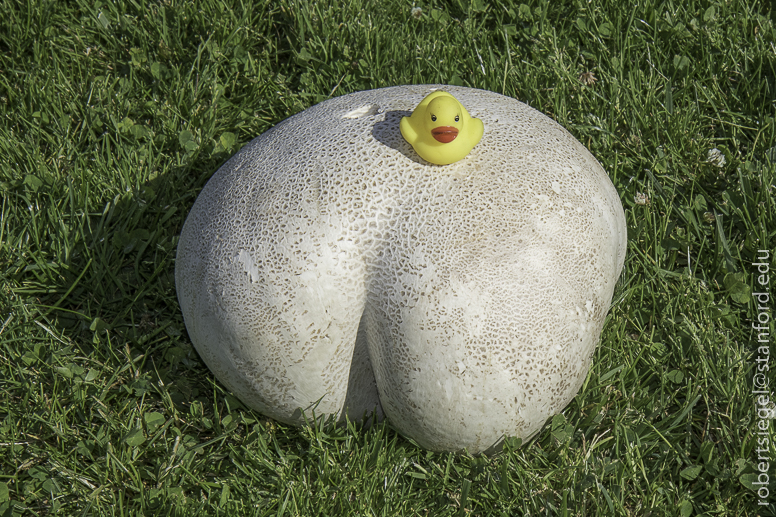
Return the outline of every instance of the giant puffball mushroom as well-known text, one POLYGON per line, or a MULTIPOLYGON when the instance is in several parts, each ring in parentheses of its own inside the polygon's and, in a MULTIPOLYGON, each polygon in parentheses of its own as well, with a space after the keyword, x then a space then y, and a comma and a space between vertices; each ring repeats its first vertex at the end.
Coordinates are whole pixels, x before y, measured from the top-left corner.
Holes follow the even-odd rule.
POLYGON ((385 415, 395 428, 429 450, 491 452, 506 436, 529 438, 572 400, 586 377, 626 254, 626 224, 619 196, 603 168, 586 149, 561 126, 527 105, 495 93, 462 87, 418 85, 359 92, 327 100, 281 122, 245 146, 213 175, 195 202, 181 232, 176 261, 176 287, 189 336, 204 361, 223 384, 249 406, 279 421, 300 425, 309 415, 359 419, 370 414, 385 415), (433 165, 420 158, 400 133, 399 124, 433 90, 446 90, 484 124, 484 136, 467 156, 449 165, 433 165))

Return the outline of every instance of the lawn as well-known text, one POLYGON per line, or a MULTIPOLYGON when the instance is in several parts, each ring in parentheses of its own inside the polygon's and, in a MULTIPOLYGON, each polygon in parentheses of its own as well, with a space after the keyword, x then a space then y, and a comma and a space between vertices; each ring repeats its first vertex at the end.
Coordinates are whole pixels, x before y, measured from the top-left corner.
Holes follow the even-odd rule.
POLYGON ((776 8, 768 2, 733 0, 648 0, 628 5, 615 0, 515 0, 265 1, 231 0, 0 0, 0 516, 271 515, 425 516, 508 515, 615 516, 776 515, 776 453, 772 403, 756 398, 756 383, 776 383, 774 373, 757 369, 774 363, 773 284, 761 285, 759 268, 773 270, 776 245, 776 8), (397 434, 388 422, 366 429, 317 425, 299 429, 273 422, 244 407, 216 381, 191 347, 174 290, 175 247, 186 215, 207 179, 244 144, 285 118, 327 98, 361 90, 411 83, 447 83, 491 90, 523 101, 558 121, 591 150, 611 176, 625 207, 629 236, 628 256, 590 373, 579 395, 529 443, 510 442, 494 457, 429 453, 397 434), (759 344, 752 324, 767 321, 759 344), (765 459, 769 482, 756 485, 765 459))

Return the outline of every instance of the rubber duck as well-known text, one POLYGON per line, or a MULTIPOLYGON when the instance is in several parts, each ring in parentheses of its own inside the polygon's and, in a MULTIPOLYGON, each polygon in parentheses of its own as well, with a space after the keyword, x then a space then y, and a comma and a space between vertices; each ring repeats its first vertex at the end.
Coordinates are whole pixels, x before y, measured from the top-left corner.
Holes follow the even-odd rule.
POLYGON ((403 137, 410 143, 421 158, 433 164, 446 165, 460 160, 466 156, 482 138, 484 126, 481 120, 470 116, 466 110, 454 96, 444 91, 434 91, 423 99, 410 116, 401 118, 400 129, 403 137))

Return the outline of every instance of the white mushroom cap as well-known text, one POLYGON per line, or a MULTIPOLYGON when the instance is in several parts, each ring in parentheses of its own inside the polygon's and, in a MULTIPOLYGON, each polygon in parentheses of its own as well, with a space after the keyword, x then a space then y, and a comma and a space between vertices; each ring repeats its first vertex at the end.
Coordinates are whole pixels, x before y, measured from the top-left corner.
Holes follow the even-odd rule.
POLYGON ((419 85, 360 92, 328 100, 287 119, 248 144, 213 175, 195 203, 181 233, 176 264, 176 288, 191 341, 216 376, 250 407, 283 422, 301 423, 301 411, 316 406, 315 413, 359 418, 372 411, 384 412, 398 430, 431 450, 486 451, 505 436, 530 437, 573 398, 586 377, 626 252, 626 224, 620 199, 608 176, 591 154, 561 126, 525 104, 495 93, 462 87, 419 85), (465 159, 442 167, 422 161, 399 133, 399 122, 435 87, 451 92, 486 127, 482 140, 465 159))

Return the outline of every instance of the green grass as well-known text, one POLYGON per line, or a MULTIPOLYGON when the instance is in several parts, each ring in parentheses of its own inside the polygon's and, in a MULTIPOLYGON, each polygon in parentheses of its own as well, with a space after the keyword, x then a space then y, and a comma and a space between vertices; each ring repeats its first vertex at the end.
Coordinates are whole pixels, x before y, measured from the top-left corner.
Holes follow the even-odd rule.
MULTIPOLYGON (((776 254, 776 13, 767 2, 648 0, 633 8, 615 0, 540 2, 463 0, 314 2, 225 0, 0 0, 0 515, 434 515, 691 516, 776 515, 776 506, 757 506, 757 416, 752 388, 757 356, 754 333, 757 249, 776 254), (537 108, 567 127, 603 163, 621 194, 629 227, 629 255, 592 369, 579 396, 532 441, 491 458, 426 452, 397 434, 385 423, 366 430, 320 425, 298 429, 272 422, 245 408, 212 377, 189 343, 174 291, 174 252, 184 218, 207 178, 240 147, 282 119, 332 96, 397 84, 435 82, 459 84, 505 93, 537 108), (709 160, 710 149, 721 150, 726 162, 720 168, 709 160), (588 71, 598 80, 586 86, 579 77, 588 71), (419 20, 411 15, 413 4, 423 9, 419 20)), ((772 421, 770 435, 770 502, 776 501, 776 454, 772 421)))

